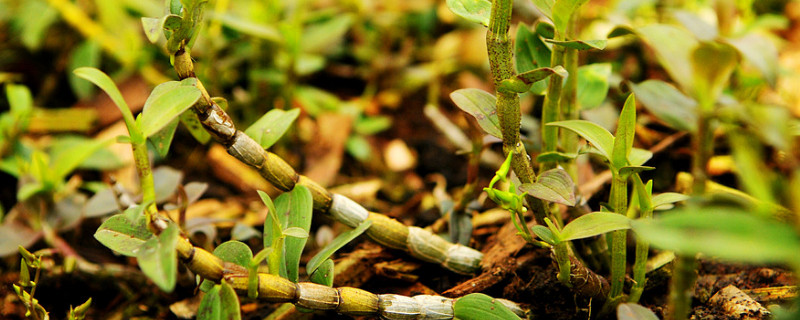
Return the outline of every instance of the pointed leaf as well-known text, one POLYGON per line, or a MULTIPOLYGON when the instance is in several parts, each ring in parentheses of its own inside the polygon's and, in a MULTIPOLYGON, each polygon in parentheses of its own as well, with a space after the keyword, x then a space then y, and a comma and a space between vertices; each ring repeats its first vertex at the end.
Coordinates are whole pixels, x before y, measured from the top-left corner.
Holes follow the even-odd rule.
POLYGON ((531 84, 545 79, 551 75, 556 75, 563 78, 568 76, 568 72, 561 66, 557 66, 553 68, 544 67, 531 70, 518 75, 516 76, 527 84, 531 84))
POLYGON ((58 154, 58 156, 53 158, 53 170, 54 178, 58 180, 62 180, 67 177, 68 174, 76 169, 87 159, 98 151, 114 142, 114 139, 98 140, 88 140, 83 140, 79 143, 71 143, 75 140, 66 142, 71 144, 70 152, 62 152, 58 154))
POLYGON ((111 79, 104 73, 96 68, 87 67, 83 67, 74 70, 73 73, 79 77, 87 80, 99 87, 107 94, 121 111, 126 109, 129 113, 130 108, 125 101, 117 87, 111 79))
POLYGON ((576 153, 564 153, 555 151, 553 152, 544 152, 539 154, 536 159, 536 163, 551 162, 557 162, 568 161, 576 158, 579 155, 576 153))
POLYGON ((177 253, 175 249, 179 234, 179 229, 174 223, 170 223, 168 227, 159 236, 148 239, 141 248, 137 255, 137 260, 141 270, 150 279, 161 289, 167 292, 171 292, 175 286, 177 274, 177 253))
MULTIPOLYGON (((289 227, 285 232, 295 226, 305 232, 306 237, 310 229, 312 214, 312 204, 313 202, 310 191, 304 186, 296 186, 291 192, 291 205, 290 203, 291 212, 287 226, 289 227)), ((307 238, 289 237, 285 239, 285 260, 288 279, 294 282, 298 282, 299 272, 299 261, 306 243, 307 238)))
POLYGON ((553 12, 552 14, 554 3, 555 5, 556 0, 532 0, 535 5, 544 16, 551 20, 553 20, 553 12))
POLYGON ((547 39, 545 41, 556 45, 577 50, 589 50, 593 49, 602 50, 606 47, 607 40, 579 40, 559 41, 547 39))
POLYGON ((520 318, 504 305, 495 299, 487 295, 480 293, 472 293, 455 300, 453 307, 455 318, 465 320, 482 320, 486 319, 509 320, 518 320, 520 318))
POLYGON ((655 247, 671 250, 681 254, 691 254, 701 253, 726 260, 753 263, 791 263, 796 265, 799 261, 797 253, 800 252, 800 240, 792 226, 758 216, 738 208, 714 207, 692 208, 687 207, 667 212, 652 220, 632 222, 633 228, 637 236, 648 241, 655 247))
POLYGON ((451 93, 450 96, 453 101, 461 110, 470 114, 477 120, 481 128, 489 134, 498 138, 502 137, 496 106, 496 98, 491 94, 479 89, 470 88, 466 89, 460 89, 451 93))
POLYGON ((557 31, 559 33, 566 36, 569 23, 571 19, 573 14, 584 4, 588 2, 588 0, 556 0, 552 7, 552 20, 557 31))
POLYGON ((601 212, 593 212, 577 218, 566 225, 561 231, 561 237, 562 241, 572 240, 585 238, 607 233, 613 231, 627 229, 631 228, 631 220, 625 216, 617 213, 601 212))
POLYGON ((694 95, 699 101, 701 108, 705 107, 711 108, 726 85, 731 74, 738 63, 738 53, 734 47, 730 45, 716 42, 702 42, 691 54, 691 60, 693 68, 693 88, 694 95))
POLYGON ((256 141, 265 149, 267 149, 280 139, 294 122, 300 114, 300 109, 293 109, 289 111, 286 111, 278 109, 273 109, 268 112, 247 129, 245 133, 256 141))
POLYGON ((158 41, 159 37, 162 33, 162 27, 164 19, 147 17, 142 17, 141 20, 142 25, 147 38, 151 43, 155 43, 158 41))
POLYGON ((771 87, 775 87, 779 70, 778 51, 774 43, 764 36, 757 33, 750 33, 742 37, 734 39, 728 39, 727 42, 736 48, 742 55, 745 60, 746 60, 758 70, 771 87))
POLYGON ((634 139, 636 122, 636 106, 634 94, 630 94, 624 105, 619 118, 613 149, 612 160, 612 164, 614 168, 619 169, 628 165, 628 157, 631 151, 634 139))
POLYGON ((670 84, 659 80, 647 80, 638 84, 630 83, 631 89, 641 104, 657 117, 668 125, 676 129, 695 132, 697 124, 697 102, 693 99, 685 95, 676 88, 670 84))
POLYGON ((581 110, 588 110, 600 106, 605 99, 608 92, 609 86, 608 81, 611 75, 612 68, 610 63, 597 63, 582 66, 578 68, 578 73, 577 96, 581 110))
POLYGON ((632 303, 621 303, 617 309, 617 320, 658 320, 658 317, 649 309, 642 306, 638 304, 632 303))
POLYGON ((653 154, 651 151, 643 149, 637 148, 632 148, 628 156, 628 160, 631 166, 640 166, 642 165, 652 158, 653 154))
POLYGON ((625 166, 621 168, 619 168, 619 174, 622 176, 627 178, 633 174, 638 173, 645 171, 653 170, 655 169, 654 167, 642 166, 625 166))
POLYGON ((481 24, 488 27, 490 18, 491 8, 491 1, 485 0, 447 0, 446 3, 450 10, 457 15, 469 21, 481 24))
POLYGON ((309 234, 303 229, 299 227, 291 227, 284 230, 283 231, 283 235, 287 237, 300 238, 305 239, 309 237, 309 234))
POLYGON ((222 283, 213 287, 202 299, 197 311, 197 320, 216 320, 220 319, 235 320, 240 320, 241 316, 240 303, 237 295, 232 286, 223 281, 222 283))
POLYGON ((552 122, 547 124, 549 126, 558 126, 575 132, 585 139, 595 147, 603 157, 605 157, 610 163, 611 159, 611 154, 614 144, 614 136, 606 129, 592 122, 584 120, 569 120, 565 121, 552 122))
POLYGON ((520 191, 526 192, 534 197, 551 202, 560 203, 569 206, 574 206, 576 201, 574 192, 575 186, 571 176, 565 170, 556 168, 546 171, 540 175, 535 183, 526 183, 518 187, 520 191))
POLYGON ((371 226, 373 220, 365 220, 354 229, 346 231, 337 236, 335 239, 328 244, 313 257, 311 258, 306 266, 306 270, 308 274, 313 273, 320 265, 324 261, 328 259, 338 250, 359 236, 371 226))
POLYGON ((335 266, 333 260, 329 259, 325 259, 319 266, 315 271, 310 274, 309 279, 312 282, 324 285, 331 287, 333 286, 334 270, 335 266))
POLYGON ((552 245, 556 244, 556 241, 554 236, 552 232, 549 228, 546 227, 541 225, 536 225, 532 227, 531 226, 531 231, 540 239, 545 242, 552 245))
MULTIPOLYGON (((140 249, 146 241, 154 237, 152 233, 147 228, 143 219, 136 219, 136 221, 132 221, 127 218, 125 213, 115 215, 104 221, 94 234, 95 239, 110 249, 116 252, 127 256, 134 257, 137 255, 140 249)), ((135 210, 143 207, 141 205, 125 211, 135 210)))
POLYGON ((716 24, 712 24, 705 21, 699 16, 692 12, 678 9, 679 10, 673 10, 672 13, 676 20, 694 35, 698 39, 702 41, 714 41, 719 35, 718 29, 716 24))
POLYGON ((182 113, 180 117, 180 121, 196 140, 202 144, 206 144, 210 140, 211 136, 205 129, 202 125, 197 116, 192 110, 187 110, 182 113))
POLYGON ((652 196, 652 204, 654 209, 658 209, 661 205, 662 206, 673 204, 679 202, 688 200, 690 197, 687 195, 679 193, 667 192, 668 193, 663 193, 652 196))
POLYGON ((699 44, 693 35, 684 29, 675 26, 659 24, 654 24, 635 29, 636 34, 642 38, 655 52, 658 59, 674 81, 678 83, 686 91, 691 90, 693 83, 693 69, 691 63, 691 52, 699 44))
POLYGON ((200 98, 201 94, 200 90, 197 86, 197 78, 188 78, 179 82, 173 81, 164 83, 156 87, 146 101, 141 116, 141 129, 145 137, 149 137, 166 126, 194 104, 200 98))
MULTIPOLYGON (((91 40, 89 39, 84 41, 74 49, 71 55, 68 66, 68 70, 74 70, 81 67, 98 67, 100 62, 101 54, 101 48, 97 41, 91 40)), ((80 80, 75 74, 69 73, 68 78, 69 84, 73 91, 79 99, 86 99, 90 97, 94 91, 94 86, 90 83, 80 80)))

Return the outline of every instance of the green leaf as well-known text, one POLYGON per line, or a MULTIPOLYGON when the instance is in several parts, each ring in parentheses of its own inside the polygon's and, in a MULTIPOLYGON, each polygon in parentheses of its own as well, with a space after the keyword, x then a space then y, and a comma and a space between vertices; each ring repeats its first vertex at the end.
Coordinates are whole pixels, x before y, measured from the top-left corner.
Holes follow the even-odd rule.
POLYGON ((527 25, 523 23, 520 23, 517 28, 517 32, 515 36, 514 46, 514 52, 515 64, 517 73, 523 73, 534 69, 540 65, 536 58, 537 46, 533 43, 538 39, 538 35, 527 25))
POLYGON ((10 10, 13 15, 12 26, 15 36, 18 36, 23 45, 34 52, 40 48, 45 35, 51 25, 58 20, 59 14, 55 7, 50 5, 45 1, 22 1, 24 2, 12 3, 17 6, 17 10, 10 10))
POLYGON ((632 148, 630 153, 628 156, 628 160, 631 166, 640 166, 642 165, 652 158, 653 154, 651 151, 643 149, 637 148, 632 148))
POLYGON ((556 45, 577 50, 589 50, 593 49, 602 50, 606 47, 607 40, 579 40, 559 41, 549 39, 545 40, 545 41, 556 45))
POLYGON ((592 122, 584 120, 567 120, 548 123, 547 126, 558 126, 573 131, 585 139, 595 147, 602 156, 606 158, 610 163, 611 159, 611 152, 614 145, 614 136, 606 129, 592 122))
POLYGON ((545 242, 549 244, 554 245, 556 244, 556 239, 550 229, 544 226, 540 225, 536 225, 532 227, 531 226, 531 231, 540 239, 545 242))
POLYGON ((179 82, 173 81, 163 83, 155 88, 145 103, 141 116, 141 129, 145 137, 153 135, 175 119, 182 113, 191 107, 201 96, 201 92, 197 86, 197 78, 188 78, 179 82))
POLYGON ((733 39, 728 39, 727 42, 736 48, 742 55, 744 59, 758 70, 771 87, 775 87, 779 70, 778 51, 774 43, 764 36, 757 33, 750 33, 742 37, 733 39))
POLYGON ((312 282, 332 287, 334 278, 334 262, 330 259, 325 259, 319 266, 315 271, 310 274, 309 279, 312 282))
POLYGON ((235 320, 241 320, 240 302, 232 286, 223 281, 222 283, 213 287, 202 299, 197 311, 197 320, 216 320, 220 319, 235 320))
POLYGON ((328 259, 337 251, 360 235, 370 227, 373 221, 369 220, 365 220, 354 229, 346 231, 340 234, 332 241, 328 244, 313 257, 309 261, 306 266, 306 270, 308 274, 312 273, 320 266, 322 262, 328 259))
POLYGON ((635 221, 631 224, 636 234, 656 247, 674 251, 681 254, 692 254, 701 253, 726 260, 750 263, 798 263, 798 252, 800 252, 800 238, 791 226, 755 215, 738 208, 712 207, 686 207, 667 212, 652 220, 642 221, 635 221))
POLYGON ((293 109, 289 111, 286 111, 278 109, 272 109, 263 116, 247 129, 245 133, 256 141, 265 149, 267 149, 280 139, 294 122, 300 114, 300 109, 293 109))
POLYGON ((302 52, 314 54, 329 54, 340 45, 343 39, 354 20, 353 14, 338 14, 327 20, 320 23, 316 23, 305 27, 302 36, 302 40, 300 44, 302 52))
POLYGON ((180 117, 180 121, 196 140, 202 144, 207 144, 211 137, 207 130, 205 130, 194 111, 188 110, 182 113, 180 117))
MULTIPOLYGON (((307 235, 310 229, 312 214, 312 206, 313 202, 310 191, 305 186, 297 186, 291 191, 290 210, 291 214, 287 225, 288 229, 293 227, 297 227, 303 230, 307 235)), ((294 282, 298 282, 299 272, 299 263, 302 252, 307 240, 306 238, 300 238, 290 237, 285 239, 285 260, 288 279, 294 282)))
POLYGON ((556 168, 541 173, 536 182, 523 184, 517 188, 521 191, 526 192, 532 196, 546 201, 560 203, 569 206, 574 206, 576 201, 575 194, 575 185, 570 175, 564 169, 556 168))
POLYGON ((631 228, 631 220, 625 216, 617 213, 601 212, 593 212, 577 218, 566 225, 560 232, 562 241, 572 240, 585 238, 607 233, 613 231, 627 229, 631 228))
POLYGON ((175 249, 179 234, 179 230, 176 224, 170 222, 169 225, 158 237, 152 237, 145 242, 137 254, 137 260, 141 270, 149 278, 161 289, 167 292, 171 292, 175 286, 177 274, 177 253, 175 249))
POLYGON ((658 317, 649 309, 642 306, 638 304, 632 303, 621 303, 617 308, 617 320, 658 320, 658 317))
POLYGON ((621 168, 619 168, 619 173, 621 176, 626 178, 631 176, 632 174, 639 173, 645 171, 654 170, 655 168, 654 167, 644 166, 625 166, 621 168))
POLYGON ((634 94, 630 94, 623 107, 620 115, 616 132, 611 160, 612 166, 618 170, 628 165, 628 157, 631 151, 634 139, 636 122, 636 109, 635 96, 634 94))
POLYGON ((606 97, 609 87, 608 79, 610 78, 612 69, 610 63, 597 63, 582 66, 578 68, 578 73, 577 96, 581 110, 586 110, 594 108, 602 104, 606 97))
POLYGON ((278 214, 275 206, 270 197, 264 192, 258 189, 258 193, 262 201, 266 206, 268 210, 267 217, 264 222, 263 237, 264 247, 271 247, 282 234, 282 227, 278 218, 278 214))
POLYGON ((659 119, 675 129, 692 132, 696 131, 697 121, 697 102, 693 99, 685 95, 676 88, 670 84, 660 80, 647 80, 638 84, 630 83, 630 86, 640 103, 659 119))
POLYGON ((491 11, 491 1, 485 0, 447 0, 446 3, 450 10, 457 15, 469 21, 481 24, 487 28, 489 24, 491 11))
POLYGON ((566 36, 569 23, 573 14, 577 11, 579 7, 588 2, 588 0, 556 0, 552 7, 552 20, 554 23, 555 28, 559 34, 566 36))
POLYGON ((658 209, 660 206, 664 206, 687 200, 691 197, 687 195, 679 193, 667 192, 665 193, 657 194, 652 197, 652 205, 654 209, 658 209))
POLYGON ((719 35, 717 25, 708 23, 700 18, 701 17, 690 11, 677 9, 678 10, 671 10, 672 16, 698 39, 702 41, 714 41, 719 35))
POLYGON ((219 22, 224 26, 240 33, 274 42, 278 42, 282 41, 282 36, 278 29, 267 23, 258 23, 249 19, 242 15, 222 14, 215 14, 210 14, 210 20, 219 22))
POLYGON ((147 38, 151 43, 155 43, 158 41, 159 37, 162 33, 164 19, 160 18, 142 17, 141 21, 145 34, 147 38))
POLYGON ((140 249, 147 240, 154 238, 153 234, 147 229, 144 219, 138 219, 131 221, 126 215, 130 215, 132 210, 141 212, 144 209, 142 205, 127 209, 125 213, 115 215, 104 221, 96 231, 94 237, 105 246, 114 251, 121 254, 132 257, 136 257, 140 249))
POLYGON ((521 80, 527 84, 531 84, 545 79, 551 75, 556 75, 563 78, 567 77, 568 75, 567 71, 561 66, 557 66, 553 68, 544 67, 531 70, 517 75, 517 78, 521 80))
POLYGON ((726 85, 731 74, 738 63, 738 54, 735 48, 731 45, 715 42, 702 42, 691 54, 691 61, 693 68, 693 92, 699 103, 702 108, 712 108, 722 90, 726 85))
POLYGON ((95 153, 106 146, 110 145, 114 141, 113 139, 99 140, 90 140, 86 139, 82 143, 76 144, 72 143, 72 147, 69 152, 62 152, 58 154, 58 157, 54 157, 52 161, 54 163, 53 172, 55 179, 62 180, 71 172, 77 168, 86 160, 95 153))
MULTIPOLYGON (((9 83, 10 84, 6 84, 6 96, 8 101, 11 114, 14 115, 14 120, 19 121, 25 121, 30 115, 33 110, 33 99, 30 91, 26 86, 9 83)), ((25 128, 28 124, 19 127, 25 128)))
POLYGON ((579 155, 575 153, 565 153, 555 151, 551 152, 544 152, 539 154, 536 158, 536 163, 551 162, 557 162, 568 161, 576 158, 579 155))
MULTIPOLYGON (((101 47, 96 41, 89 39, 84 41, 73 50, 68 65, 68 70, 73 70, 82 67, 96 67, 99 65, 101 56, 101 47)), ((79 99, 87 99, 93 94, 94 88, 91 84, 84 81, 80 81, 78 77, 74 74, 68 74, 68 80, 73 92, 74 92, 79 99)))
POLYGON ((176 118, 170 122, 164 127, 160 130, 151 135, 148 139, 161 157, 166 157, 170 147, 176 130, 178 125, 179 119, 176 118))
POLYGON ((691 52, 699 44, 693 35, 684 29, 675 26, 660 24, 654 24, 635 29, 636 34, 644 40, 655 52, 658 59, 674 81, 678 83, 685 91, 691 90, 693 85, 693 69, 691 63, 691 52))
POLYGON ((453 306, 455 318, 465 320, 482 320, 487 319, 510 320, 518 320, 520 318, 504 305, 495 299, 487 295, 480 293, 472 293, 460 298, 456 299, 453 306))
POLYGON ((283 235, 287 237, 291 237, 301 239, 307 239, 309 236, 308 232, 303 229, 299 227, 291 227, 284 230, 283 231, 283 235))
POLYGON ((539 9, 544 16, 551 20, 553 20, 553 13, 552 13, 554 5, 556 1, 557 0, 533 0, 534 5, 539 9))
MULTIPOLYGON (((96 68, 86 67, 81 67, 73 71, 74 74, 93 83, 109 95, 109 96, 122 113, 130 112, 130 108, 125 101, 117 87, 111 79, 104 73, 96 68)), ((128 127, 129 131, 135 128, 128 127)))
POLYGON ((461 110, 470 114, 475 118, 482 129, 494 137, 501 138, 502 135, 497 114, 496 99, 493 95, 480 89, 469 88, 467 89, 460 89, 451 93, 450 96, 453 101, 461 110))
POLYGON ((244 267, 248 267, 253 257, 252 251, 246 243, 234 240, 230 240, 221 244, 214 250, 213 254, 224 261, 234 263, 244 267))

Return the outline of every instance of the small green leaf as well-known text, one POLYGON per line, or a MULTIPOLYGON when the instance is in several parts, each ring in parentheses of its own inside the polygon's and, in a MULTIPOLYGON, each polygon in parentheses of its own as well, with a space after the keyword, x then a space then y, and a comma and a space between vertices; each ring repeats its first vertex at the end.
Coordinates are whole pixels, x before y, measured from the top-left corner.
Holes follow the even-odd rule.
POLYGON ((693 68, 693 92, 699 103, 702 108, 712 108, 718 97, 726 85, 731 74, 738 64, 738 52, 733 46, 726 44, 715 42, 702 42, 698 47, 691 52, 691 60, 693 68))
MULTIPOLYGON (((130 112, 130 108, 125 101, 117 87, 111 79, 104 73, 96 68, 86 67, 81 67, 73 71, 74 74, 93 83, 109 95, 109 96, 122 113, 130 112)), ((135 128, 128 127, 129 132, 130 131, 135 128)))
POLYGON ((532 196, 546 201, 560 203, 569 206, 574 206, 576 201, 575 194, 575 185, 570 175, 563 169, 556 168, 543 172, 538 178, 536 182, 523 184, 517 188, 521 191, 526 192, 532 196))
POLYGON ((141 129, 145 137, 153 135, 175 119, 182 113, 192 106, 201 96, 200 89, 196 87, 197 82, 197 78, 188 78, 179 82, 173 81, 163 83, 155 88, 145 103, 141 116, 141 129))
MULTIPOLYGON (((303 231, 305 231, 306 237, 310 229, 312 214, 312 206, 313 202, 310 191, 305 186, 296 186, 291 192, 290 217, 285 232, 295 226, 303 231)), ((300 238, 290 237, 285 239, 285 260, 288 279, 294 282, 298 282, 299 272, 299 263, 302 252, 307 240, 306 238, 300 238)))
POLYGON ((151 43, 155 43, 158 41, 159 37, 162 33, 162 27, 164 19, 147 17, 142 17, 141 21, 145 34, 147 38, 151 43))
POLYGON ((594 49, 601 50, 605 49, 608 40, 576 40, 562 41, 558 41, 547 39, 545 41, 556 45, 577 50, 589 50, 594 49))
POLYGON ((701 17, 690 11, 677 9, 678 10, 671 10, 672 16, 698 39, 702 41, 714 41, 719 35, 718 29, 716 24, 711 24, 704 21, 701 17))
POLYGON ((291 227, 284 230, 283 231, 283 235, 287 237, 291 237, 301 239, 305 239, 309 237, 309 234, 303 229, 299 227, 291 227))
POLYGON ((71 172, 80 166, 87 159, 98 151, 114 142, 114 139, 98 140, 87 140, 82 140, 82 143, 75 144, 73 140, 66 143, 72 143, 72 147, 69 152, 62 152, 58 154, 58 156, 53 158, 53 174, 55 175, 54 179, 63 180, 71 172))
MULTIPOLYGON (((96 67, 100 64, 101 48, 97 41, 89 39, 84 41, 73 50, 68 65, 68 70, 74 70, 80 67, 96 67)), ((79 99, 88 99, 94 91, 92 84, 81 80, 74 74, 68 74, 68 81, 73 91, 79 99)))
POLYGON ((649 309, 642 306, 638 304, 632 303, 621 303, 617 308, 617 320, 658 320, 658 317, 649 309))
POLYGON ((456 299, 453 306, 455 318, 465 320, 482 320, 487 319, 510 320, 518 320, 520 318, 504 305, 495 299, 487 295, 480 293, 472 293, 460 298, 456 299))
POLYGON ((632 148, 628 156, 628 160, 631 166, 640 166, 642 165, 652 158, 653 154, 651 151, 643 149, 637 148, 632 148))
POLYGON ((636 122, 636 106, 634 94, 630 94, 624 105, 620 115, 616 132, 611 160, 612 166, 618 170, 628 165, 628 157, 631 151, 634 139, 636 122))
POLYGON ((450 96, 453 101, 461 110, 470 114, 477 120, 481 128, 489 134, 498 138, 502 137, 496 106, 496 98, 491 94, 479 89, 470 88, 466 89, 460 89, 451 93, 450 96))
POLYGON ((696 130, 697 122, 697 102, 693 99, 685 95, 676 88, 670 84, 660 80, 647 80, 638 84, 630 83, 630 86, 640 103, 659 119, 675 129, 693 132, 696 130))
POLYGON ((315 271, 310 274, 309 279, 312 282, 332 287, 334 278, 334 264, 333 260, 329 259, 325 259, 319 266, 315 271))
POLYGON ((553 68, 544 67, 531 70, 517 75, 517 78, 521 80, 527 84, 531 84, 545 79, 551 75, 555 75, 564 78, 568 76, 567 71, 561 66, 557 66, 553 68))
POLYGON ((611 75, 612 68, 610 63, 597 63, 582 66, 578 68, 578 73, 577 96, 581 110, 588 110, 596 107, 602 104, 606 97, 609 87, 608 81, 611 75))
POLYGON ((538 39, 538 35, 527 25, 521 22, 518 26, 514 44, 515 45, 514 52, 515 64, 517 73, 523 73, 534 69, 540 65, 536 55, 537 49, 534 43, 538 39))
POLYGON ((549 244, 554 245, 556 244, 556 239, 550 229, 544 226, 540 225, 536 225, 532 227, 531 226, 531 231, 540 239, 545 242, 549 244))
POLYGON ((588 2, 588 0, 557 0, 552 6, 552 20, 556 29, 558 33, 566 36, 569 22, 571 19, 573 14, 584 4, 588 2))
POLYGON ((237 295, 232 286, 223 281, 221 284, 215 286, 210 290, 206 294, 201 301, 197 311, 197 320, 216 320, 220 319, 235 320, 240 320, 241 316, 240 303, 237 295))
POLYGON ((369 220, 365 220, 354 229, 346 231, 337 236, 335 239, 328 244, 313 257, 309 261, 306 266, 306 270, 308 274, 313 273, 320 265, 324 261, 330 258, 335 252, 360 235, 370 227, 373 221, 369 220))
POLYGON ((224 261, 234 263, 244 267, 248 267, 253 257, 252 251, 245 243, 234 240, 230 240, 221 244, 214 250, 213 254, 224 261))
POLYGON ((302 52, 312 54, 328 54, 332 52, 341 44, 347 32, 355 19, 353 14, 341 13, 321 22, 308 25, 303 28, 300 45, 302 52))
POLYGON ((269 41, 278 42, 282 41, 282 36, 279 30, 267 23, 259 23, 246 18, 246 16, 229 14, 210 14, 210 20, 219 22, 226 27, 246 35, 252 36, 258 38, 264 39, 269 41))
POLYGON ((565 153, 555 151, 551 152, 544 152, 539 154, 536 159, 536 163, 553 162, 559 162, 571 160, 576 158, 579 154, 571 153, 565 153))
POLYGON ((698 46, 698 42, 691 33, 682 28, 674 26, 661 24, 653 24, 635 29, 636 34, 644 40, 655 52, 658 59, 674 81, 680 85, 686 91, 690 91, 693 86, 693 69, 691 63, 692 49, 698 46))
POLYGON ((667 193, 663 193, 652 196, 652 205, 654 209, 658 209, 660 206, 664 206, 687 200, 691 197, 685 194, 668 192, 667 193))
POLYGON ((561 231, 561 237, 562 241, 572 240, 585 238, 607 233, 613 231, 627 229, 631 228, 631 220, 625 216, 617 213, 601 212, 593 212, 577 218, 566 225, 561 231))
POLYGON ((771 87, 775 87, 779 70, 778 51, 773 42, 763 35, 756 33, 750 33, 742 37, 733 39, 728 39, 727 42, 736 48, 742 55, 744 59, 758 70, 771 87))
POLYGON ((94 234, 95 239, 110 249, 118 253, 131 257, 135 257, 144 243, 149 239, 153 238, 153 234, 147 229, 144 219, 137 219, 133 221, 126 217, 126 213, 130 214, 130 211, 142 210, 144 206, 138 206, 127 209, 125 213, 115 215, 104 221, 94 234))
POLYGON ((263 116, 247 129, 245 133, 256 141, 265 149, 267 149, 280 139, 294 122, 300 114, 300 109, 293 109, 289 111, 286 111, 278 109, 272 109, 263 116))
POLYGON ((791 263, 796 265, 799 261, 797 253, 800 252, 800 240, 792 226, 758 216, 738 208, 714 207, 686 207, 667 212, 652 220, 636 221, 632 223, 636 235, 650 242, 653 246, 674 251, 681 254, 692 254, 701 253, 726 260, 751 263, 791 263))
POLYGON ((645 171, 653 170, 655 169, 654 167, 644 166, 625 166, 621 168, 619 168, 619 174, 623 177, 629 177, 633 174, 638 173, 645 171))
POLYGON ((176 118, 170 122, 164 127, 160 130, 149 137, 148 139, 161 157, 166 157, 172 142, 179 121, 180 120, 176 118))
POLYGON ((491 1, 485 0, 447 0, 446 3, 450 10, 457 15, 469 21, 481 24, 486 27, 488 27, 490 19, 491 7, 492 6, 491 1))
POLYGON ((177 253, 175 249, 179 234, 179 228, 173 223, 169 223, 169 226, 157 237, 152 237, 145 242, 137 254, 137 260, 141 270, 150 279, 161 289, 167 292, 171 292, 175 286, 177 274, 177 253))
POLYGON ((182 113, 180 117, 180 121, 184 126, 196 140, 202 144, 207 144, 211 137, 207 130, 205 130, 194 111, 188 110, 182 113))
POLYGON ((614 144, 614 136, 606 129, 592 122, 584 120, 568 120, 564 121, 553 122, 546 124, 549 126, 558 126, 573 131, 585 139, 595 147, 602 156, 606 158, 610 163, 611 159, 611 154, 614 144))

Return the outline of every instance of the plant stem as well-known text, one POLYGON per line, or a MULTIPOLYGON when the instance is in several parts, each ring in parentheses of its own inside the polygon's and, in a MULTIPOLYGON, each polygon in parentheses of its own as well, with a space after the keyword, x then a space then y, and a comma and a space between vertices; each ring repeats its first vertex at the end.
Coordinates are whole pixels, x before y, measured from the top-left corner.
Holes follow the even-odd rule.
MULTIPOLYGON (((499 88, 502 81, 514 77, 514 71, 512 63, 512 44, 508 35, 512 9, 513 0, 493 0, 489 26, 486 37, 487 48, 491 72, 495 87, 499 88)), ((497 104, 498 116, 501 128, 504 154, 514 153, 511 165, 519 180, 523 183, 531 183, 535 181, 535 175, 526 150, 520 139, 519 133, 521 118, 518 93, 497 90, 497 104)), ((546 215, 546 209, 542 200, 526 195, 526 200, 531 208, 538 223, 544 225, 544 219, 546 215)))
MULTIPOLYGON (((636 237, 636 243, 635 260, 633 268, 633 273, 634 283, 631 289, 628 302, 635 303, 639 300, 646 284, 646 263, 648 258, 649 248, 649 242, 643 240, 639 237, 636 237)), ((641 211, 639 219, 651 219, 653 211, 650 193, 645 186, 638 174, 634 174, 633 178, 639 201, 639 206, 641 211)))
POLYGON ((559 272, 557 276, 558 280, 567 287, 571 288, 570 277, 571 265, 569 257, 569 253, 568 242, 563 241, 555 244, 555 254, 557 262, 559 268, 559 272))
MULTIPOLYGON (((578 120, 578 115, 579 107, 577 99, 578 67, 578 50, 571 48, 565 48, 563 61, 564 67, 568 73, 561 95, 561 100, 560 104, 562 120, 578 120)), ((574 132, 570 130, 561 130, 561 146, 564 152, 568 154, 577 154, 578 150, 578 135, 574 132)), ((565 170, 577 184, 577 167, 574 159, 570 159, 562 164, 565 170)), ((573 14, 569 22, 567 33, 570 38, 574 38, 575 34, 576 23, 575 19, 578 14, 573 14)))
MULTIPOLYGON (((561 100, 563 77, 551 76, 549 79, 548 91, 544 100, 541 120, 543 152, 553 152, 557 151, 558 137, 558 127, 545 125, 559 120, 560 110, 559 104, 561 100)), ((551 67, 563 65, 565 48, 554 44, 551 56, 551 67)), ((540 164, 540 170, 545 171, 556 167, 556 163, 548 162, 540 164)), ((567 78, 573 78, 571 72, 567 78)), ((558 41, 563 41, 563 34, 561 37, 558 41)), ((560 36, 557 34, 557 38, 560 36)))
MULTIPOLYGON (((626 240, 627 230, 620 230, 612 232, 612 255, 611 278, 611 289, 609 293, 609 303, 616 304, 617 299, 621 298, 626 270, 626 240)), ((627 179, 619 174, 616 170, 612 169, 614 176, 612 181, 610 199, 614 211, 620 214, 626 214, 627 208, 627 179)))

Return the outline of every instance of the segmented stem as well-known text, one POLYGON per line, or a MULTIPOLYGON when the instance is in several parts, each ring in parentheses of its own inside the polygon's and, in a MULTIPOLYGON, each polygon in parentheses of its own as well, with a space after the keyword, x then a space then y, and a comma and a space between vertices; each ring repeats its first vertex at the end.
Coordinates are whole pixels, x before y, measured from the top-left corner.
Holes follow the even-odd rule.
MULTIPOLYGON (((378 213, 371 213, 355 202, 341 195, 334 194, 310 179, 297 173, 291 166, 278 156, 265 150, 254 140, 242 132, 237 130, 228 114, 213 102, 199 80, 198 85, 202 92, 202 98, 192 107, 205 128, 217 141, 227 148, 228 153, 255 169, 268 181, 278 189, 285 192, 292 190, 297 185, 303 185, 311 191, 315 211, 329 214, 339 221, 351 227, 355 227, 366 219, 374 221, 366 233, 374 241, 391 248, 405 250, 413 256, 425 261, 439 264, 452 271, 463 274, 475 273, 480 270, 480 262, 483 255, 478 251, 462 245, 451 243, 431 233, 415 227, 409 227, 393 219, 378 213)), ((194 76, 194 67, 189 55, 184 49, 175 53, 174 65, 179 77, 183 79, 194 76)))

